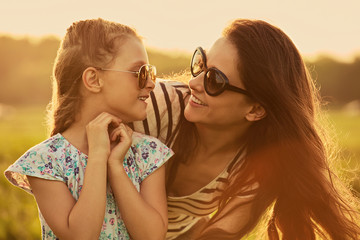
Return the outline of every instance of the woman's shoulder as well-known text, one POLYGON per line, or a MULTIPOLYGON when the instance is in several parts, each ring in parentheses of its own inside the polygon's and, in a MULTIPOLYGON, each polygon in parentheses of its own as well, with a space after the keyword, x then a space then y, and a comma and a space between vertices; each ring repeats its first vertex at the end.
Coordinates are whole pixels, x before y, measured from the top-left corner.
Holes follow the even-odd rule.
POLYGON ((148 104, 147 109, 147 117, 145 120, 132 123, 133 128, 136 131, 144 133, 148 135, 154 136, 162 141, 162 142, 170 144, 173 136, 176 132, 183 117, 183 113, 185 108, 187 97, 189 96, 190 92, 188 85, 182 82, 160 79, 157 80, 154 90, 150 93, 150 97, 147 101, 148 104))
POLYGON ((179 101, 179 100, 183 100, 189 95, 190 91, 189 87, 186 83, 177 81, 171 80, 160 79, 156 84, 154 89, 153 91, 154 95, 159 97, 163 97, 165 101, 168 100, 172 101, 176 99, 179 101))

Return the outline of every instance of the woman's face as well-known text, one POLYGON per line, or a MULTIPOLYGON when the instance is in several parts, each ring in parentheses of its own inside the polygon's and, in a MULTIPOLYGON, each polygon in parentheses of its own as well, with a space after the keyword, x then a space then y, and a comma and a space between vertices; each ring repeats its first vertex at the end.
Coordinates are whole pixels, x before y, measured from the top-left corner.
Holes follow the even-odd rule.
MULTIPOLYGON (((204 71, 196 77, 191 79, 189 83, 191 90, 191 96, 185 110, 185 116, 188 121, 215 127, 225 128, 234 125, 238 126, 239 124, 247 122, 245 118, 246 113, 250 111, 252 107, 248 98, 243 94, 227 90, 217 96, 211 96, 206 93, 204 89, 204 71)), ((214 44, 208 52, 206 52, 207 64, 207 68, 211 67, 216 68, 225 74, 229 80, 230 84, 244 89, 237 67, 239 62, 235 46, 226 38, 219 38, 214 44)))
MULTIPOLYGON (((101 71, 101 78, 103 78, 103 86, 102 90, 104 107, 107 107, 104 110, 117 116, 125 122, 128 122, 138 120, 143 120, 146 116, 146 108, 147 104, 144 100, 149 97, 150 91, 152 91, 154 87, 154 83, 148 78, 145 88, 140 89, 139 86, 138 76, 134 73, 110 71, 101 71)), ((118 51, 118 55, 112 64, 106 68, 126 71, 139 71, 141 66, 148 63, 148 57, 144 46, 141 41, 134 37, 130 37, 123 42, 122 41, 118 51)))

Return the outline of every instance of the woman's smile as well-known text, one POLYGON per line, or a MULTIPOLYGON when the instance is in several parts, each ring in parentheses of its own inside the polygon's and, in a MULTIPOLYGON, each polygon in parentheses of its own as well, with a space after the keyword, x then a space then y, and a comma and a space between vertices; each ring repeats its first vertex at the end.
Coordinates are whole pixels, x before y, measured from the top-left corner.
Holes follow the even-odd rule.
POLYGON ((209 106, 203 102, 198 98, 193 95, 191 95, 190 100, 191 103, 195 103, 196 105, 207 106, 209 106))

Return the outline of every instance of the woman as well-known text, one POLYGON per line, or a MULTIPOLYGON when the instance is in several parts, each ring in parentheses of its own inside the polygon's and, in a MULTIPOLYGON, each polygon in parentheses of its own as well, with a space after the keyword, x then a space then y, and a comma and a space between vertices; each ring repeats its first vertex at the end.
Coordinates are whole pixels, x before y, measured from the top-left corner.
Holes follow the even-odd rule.
POLYGON ((360 239, 360 230, 357 224, 358 214, 350 205, 351 195, 337 183, 337 178, 329 168, 329 151, 325 135, 319 126, 317 120, 319 101, 317 92, 298 51, 288 36, 279 29, 263 21, 238 19, 230 24, 208 52, 199 47, 195 52, 191 64, 192 78, 189 83, 191 95, 182 115, 183 88, 162 83, 156 87, 152 99, 155 110, 153 116, 149 115, 144 125, 146 132, 155 135, 172 144, 175 155, 167 166, 168 215, 169 219, 167 239, 239 239, 249 233, 262 219, 266 225, 259 230, 267 230, 268 239, 314 239, 318 236, 324 239, 360 239), (161 99, 165 99, 168 114, 161 114, 161 99), (163 128, 164 122, 169 124, 163 128))

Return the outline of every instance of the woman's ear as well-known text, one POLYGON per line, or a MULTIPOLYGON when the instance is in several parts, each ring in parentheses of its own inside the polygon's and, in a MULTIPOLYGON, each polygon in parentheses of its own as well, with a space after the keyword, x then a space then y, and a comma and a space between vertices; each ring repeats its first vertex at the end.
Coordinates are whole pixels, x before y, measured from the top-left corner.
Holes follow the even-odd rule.
POLYGON ((266 118, 266 112, 264 108, 264 107, 257 103, 255 103, 252 107, 251 109, 245 116, 246 119, 251 122, 253 121, 257 121, 263 119, 265 116, 266 118))
POLYGON ((84 85, 87 90, 91 92, 96 93, 100 92, 103 85, 103 82, 99 75, 99 73, 97 69, 93 67, 89 67, 85 69, 82 75, 82 80, 84 85))

